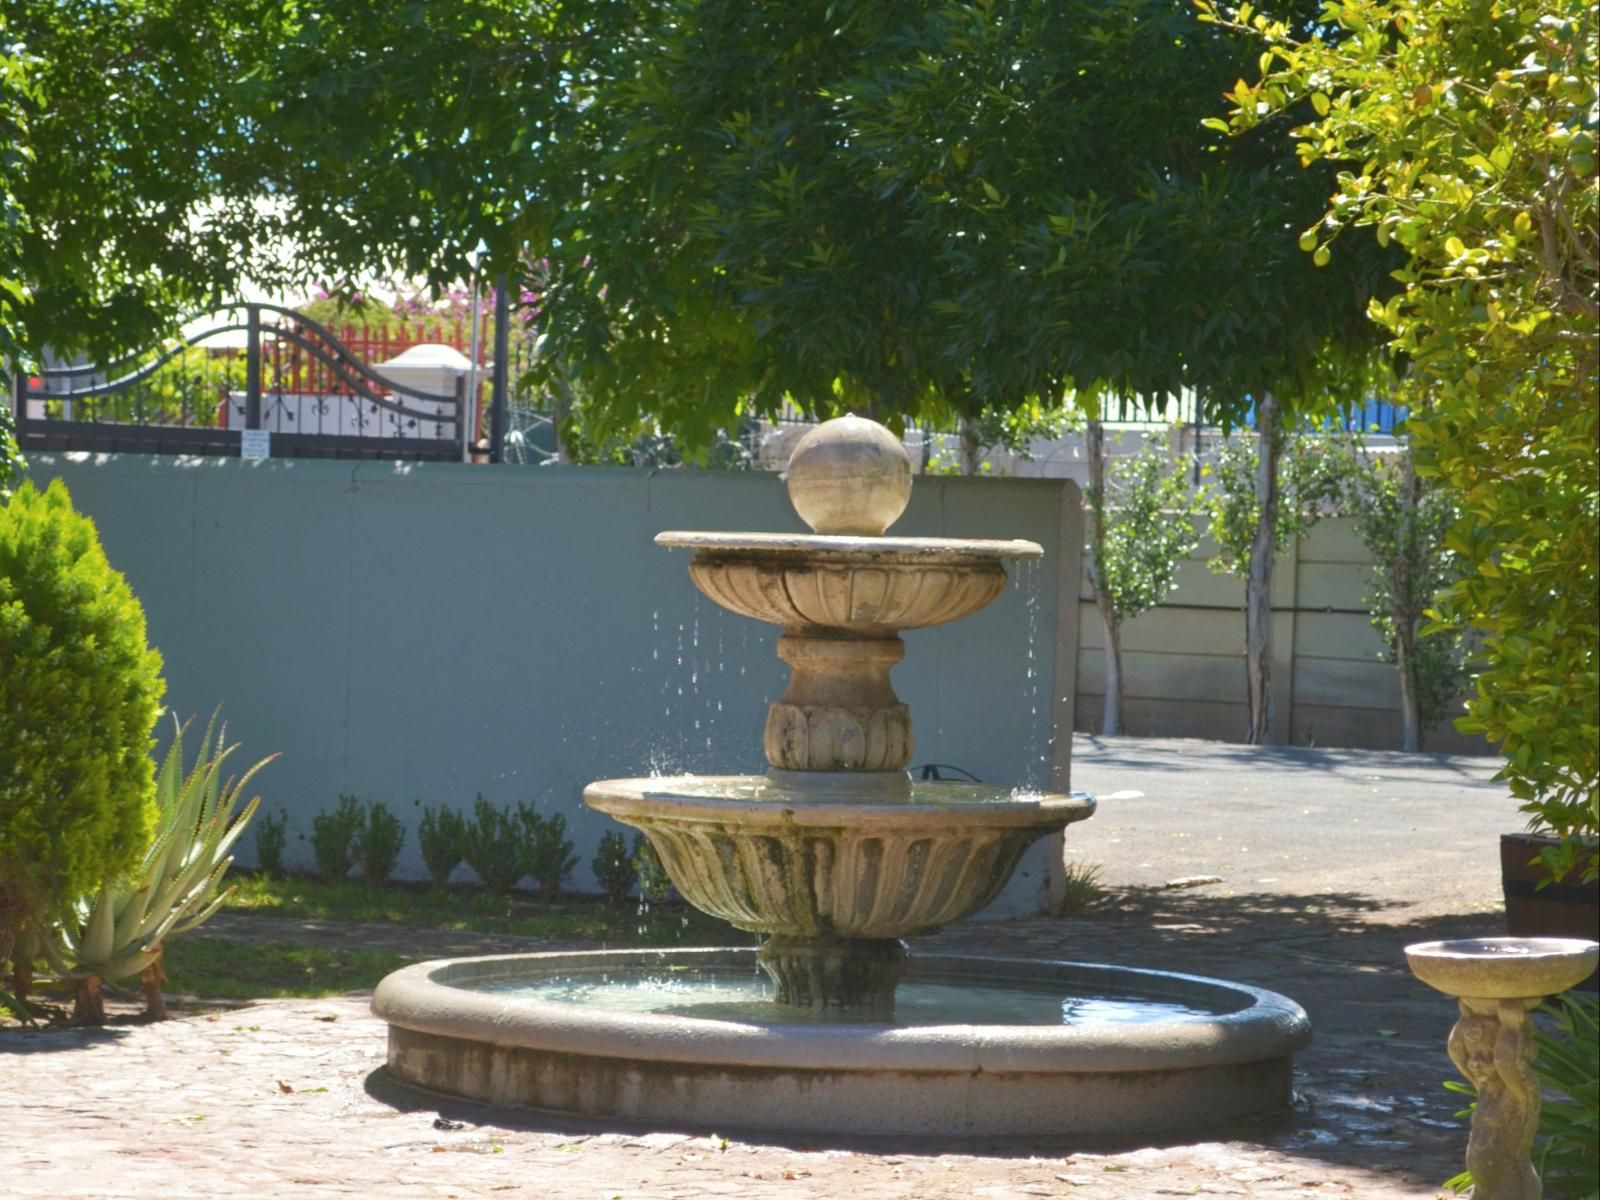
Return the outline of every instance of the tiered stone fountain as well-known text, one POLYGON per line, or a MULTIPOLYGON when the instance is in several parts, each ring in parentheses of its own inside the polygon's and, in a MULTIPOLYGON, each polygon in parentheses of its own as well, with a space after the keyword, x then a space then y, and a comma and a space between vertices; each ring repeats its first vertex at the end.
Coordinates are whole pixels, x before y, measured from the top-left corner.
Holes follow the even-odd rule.
POLYGON ((1043 551, 1035 542, 884 538, 910 499, 911 467, 901 442, 877 423, 850 416, 821 425, 798 444, 787 469, 788 495, 814 535, 661 533, 657 544, 694 550, 689 576, 703 593, 727 609, 784 627, 776 652, 792 668, 788 690, 769 708, 764 739, 770 770, 765 778, 692 782, 654 779, 600 781, 585 789, 586 803, 646 832, 678 890, 691 904, 739 928, 768 935, 759 957, 780 1005, 891 1018, 906 955, 901 938, 931 930, 985 907, 1005 885, 1024 850, 1037 838, 1093 814, 1088 796, 1012 795, 1009 789, 930 788, 913 797, 907 770, 915 746, 910 712, 891 687, 890 670, 905 654, 899 631, 952 622, 977 612, 1003 592, 1006 559, 1039 558, 1043 551))
POLYGON ((693 550, 692 581, 722 607, 784 627, 776 649, 792 670, 788 688, 767 713, 765 776, 636 778, 595 782, 584 791, 587 804, 643 831, 689 903, 767 940, 753 958, 771 982, 758 984, 749 951, 708 950, 525 956, 418 964, 386 979, 373 1006, 390 1024, 389 1073, 414 1084, 501 1103, 696 1127, 905 1134, 1125 1133, 1206 1124, 1270 1110, 1287 1102, 1291 1055, 1310 1035, 1303 1011, 1281 996, 1214 980, 1091 964, 907 956, 903 940, 971 914, 995 899, 1030 843, 1094 813, 1092 798, 948 782, 912 783, 905 773, 915 746, 909 709, 894 694, 889 671, 905 654, 899 632, 954 621, 980 610, 1004 590, 1006 560, 1040 557, 1034 542, 885 537, 909 498, 911 470, 901 442, 876 423, 847 416, 820 426, 798 444, 788 468, 789 496, 813 535, 661 533, 658 544, 693 550))

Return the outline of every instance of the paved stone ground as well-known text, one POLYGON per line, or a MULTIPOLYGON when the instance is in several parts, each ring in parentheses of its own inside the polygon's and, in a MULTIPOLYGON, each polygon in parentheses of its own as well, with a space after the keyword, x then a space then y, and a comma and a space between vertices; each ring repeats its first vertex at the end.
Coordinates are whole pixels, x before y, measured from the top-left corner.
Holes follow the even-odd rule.
MULTIPOLYGON (((688 1127, 670 1132, 622 1129, 530 1114, 510 1114, 400 1090, 383 1077, 384 1027, 367 1013, 366 995, 183 1010, 177 1020, 147 1026, 124 1016, 100 1031, 0 1032, 0 1196, 170 1198, 360 1196, 381 1199, 522 1196, 569 1200, 687 1200, 698 1197, 996 1200, 1065 1196, 1129 1200, 1176 1195, 1431 1198, 1460 1164, 1466 1135, 1440 1082, 1454 1075, 1443 1048, 1453 1006, 1405 972, 1400 949, 1409 941, 1500 932, 1493 837, 1520 824, 1504 791, 1487 782, 1494 762, 1338 751, 1254 751, 1199 742, 1080 741, 1074 783, 1103 796, 1100 814, 1072 832, 1070 855, 1101 864, 1109 897, 1084 917, 967 924, 922 942, 929 950, 1092 960, 1215 974, 1284 992, 1308 1008, 1317 1037, 1297 1061, 1296 1106, 1281 1119, 1137 1145, 1031 1144, 808 1143, 688 1127), (1221 875, 1217 884, 1164 888, 1170 879, 1221 875)), ((392 945, 423 955, 550 947, 532 941, 231 916, 206 927, 211 936, 392 945)))

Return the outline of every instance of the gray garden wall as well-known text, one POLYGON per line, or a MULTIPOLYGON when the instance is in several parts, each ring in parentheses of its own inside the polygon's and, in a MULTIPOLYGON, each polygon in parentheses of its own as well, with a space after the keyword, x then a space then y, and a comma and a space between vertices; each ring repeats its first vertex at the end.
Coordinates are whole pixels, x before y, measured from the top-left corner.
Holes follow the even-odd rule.
MULTIPOLYGON (((283 754, 259 779, 265 804, 290 814, 290 860, 309 865, 309 821, 345 792, 386 803, 413 824, 426 803, 469 808, 476 793, 506 807, 524 801, 567 814, 582 860, 573 885, 592 887, 588 858, 610 821, 580 807, 580 788, 592 778, 678 771, 759 772, 765 705, 785 684, 771 628, 719 610, 689 585, 685 557, 650 544, 660 529, 801 530, 775 475, 555 468, 528 470, 455 465, 34 455, 29 474, 39 486, 58 474, 99 528, 107 553, 145 603, 151 640, 165 655, 169 703, 180 712, 205 714, 220 701, 244 755, 283 754)), ((986 611, 959 625, 911 633, 894 683, 917 721, 916 763, 951 763, 987 780, 1065 786, 1071 727, 1078 567, 1077 489, 1065 482, 922 479, 896 534, 1022 537, 1042 543, 1048 554, 986 611)), ((1040 852, 1009 904, 1029 908, 1045 884, 1049 854, 1040 852)), ((402 875, 423 874, 413 833, 402 860, 402 875)))

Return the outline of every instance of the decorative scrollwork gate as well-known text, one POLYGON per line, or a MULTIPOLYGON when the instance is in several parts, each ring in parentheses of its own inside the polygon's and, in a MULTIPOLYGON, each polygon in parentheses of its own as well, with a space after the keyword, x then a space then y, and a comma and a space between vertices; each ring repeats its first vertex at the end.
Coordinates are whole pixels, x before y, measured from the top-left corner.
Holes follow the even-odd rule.
POLYGON ((32 378, 19 377, 15 407, 18 439, 24 450, 73 450, 238 456, 243 430, 269 430, 273 456, 461 461, 465 438, 471 437, 468 370, 457 371, 450 391, 429 391, 384 374, 359 359, 321 323, 271 303, 243 303, 219 310, 220 321, 161 349, 114 364, 49 368, 32 378))

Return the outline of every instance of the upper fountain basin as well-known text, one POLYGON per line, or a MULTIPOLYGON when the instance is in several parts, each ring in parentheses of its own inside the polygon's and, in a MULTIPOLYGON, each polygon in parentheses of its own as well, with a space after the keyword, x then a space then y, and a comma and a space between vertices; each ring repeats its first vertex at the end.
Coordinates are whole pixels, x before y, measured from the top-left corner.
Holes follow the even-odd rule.
POLYGON ((657 545, 695 550, 689 573, 696 586, 719 605, 741 614, 790 628, 826 628, 874 637, 951 622, 975 613, 996 598, 1005 587, 1005 559, 1038 559, 1044 552, 1036 542, 1011 540, 692 532, 668 531, 656 536, 657 545))

